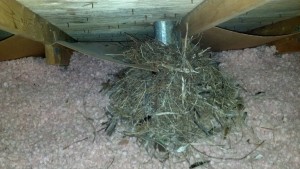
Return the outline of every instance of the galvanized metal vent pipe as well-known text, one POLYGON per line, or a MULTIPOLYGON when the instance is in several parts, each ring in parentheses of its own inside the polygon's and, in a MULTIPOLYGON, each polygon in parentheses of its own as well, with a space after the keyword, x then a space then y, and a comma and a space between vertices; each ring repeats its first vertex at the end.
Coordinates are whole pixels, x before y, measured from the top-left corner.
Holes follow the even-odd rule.
POLYGON ((179 39, 177 38, 180 37, 178 31, 177 33, 175 29, 176 23, 175 21, 170 21, 170 20, 168 21, 157 21, 154 23, 155 37, 156 40, 161 42, 166 45, 175 44, 177 44, 179 39))

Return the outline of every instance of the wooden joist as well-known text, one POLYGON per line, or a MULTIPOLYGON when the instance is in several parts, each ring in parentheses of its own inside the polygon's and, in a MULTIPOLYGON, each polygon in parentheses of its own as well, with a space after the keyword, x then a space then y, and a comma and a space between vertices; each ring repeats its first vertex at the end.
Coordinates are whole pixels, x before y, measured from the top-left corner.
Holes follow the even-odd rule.
POLYGON ((8 38, 4 40, 0 41, 0 61, 5 61, 9 60, 16 59, 29 56, 43 56, 44 54, 44 46, 42 43, 31 40, 20 36, 15 35, 13 36, 8 38))
POLYGON ((46 57, 46 63, 51 64, 58 64, 62 66, 67 65, 69 65, 70 60, 72 53, 73 55, 73 50, 64 46, 58 44, 54 44, 50 45, 46 44, 45 47, 45 55, 48 56, 52 56, 50 57, 46 57))
POLYGON ((203 47, 211 47, 213 51, 228 50, 239 49, 253 47, 268 43, 276 46, 279 52, 289 52, 300 51, 300 35, 299 30, 300 17, 296 17, 285 21, 283 21, 247 32, 255 35, 244 34, 214 27, 233 18, 272 1, 273 0, 246 0, 242 1, 238 0, 206 0, 184 17, 180 24, 180 28, 182 35, 186 35, 186 24, 188 24, 188 35, 194 35, 200 33, 202 33, 200 45, 203 47))
MULTIPOLYGON (((30 10, 15 0, 0 0, 0 29, 26 38, 46 44, 48 48, 57 41, 66 41, 70 42, 74 41, 74 39, 61 30, 30 10)), ((47 60, 57 61, 58 60, 53 58, 58 56, 50 55, 45 56, 50 59, 47 60)), ((47 62, 50 64, 60 64, 62 63, 56 62, 47 62)), ((53 45, 52 48, 56 48, 53 45)), ((62 60, 64 59, 57 59, 62 60)), ((54 54, 56 53, 51 53, 54 54)))
POLYGON ((200 43, 200 47, 205 48, 210 47, 214 51, 231 50, 247 48, 254 47, 268 43, 281 39, 286 38, 291 36, 293 35, 272 36, 258 36, 245 34, 231 31, 220 28, 215 27, 203 32, 202 37, 200 43))
POLYGON ((255 29, 248 32, 247 32, 248 34, 264 36, 273 36, 284 35, 293 33, 298 32, 300 32, 300 16, 298 16, 293 18, 285 20, 275 23, 258 28, 255 29))
POLYGON ((294 35, 285 38, 269 43, 269 45, 275 45, 278 52, 279 53, 283 53, 300 52, 300 16, 293 18, 276 23, 254 30, 253 33, 255 33, 265 35, 278 35, 289 34, 293 33, 294 35))
POLYGON ((300 33, 293 35, 289 37, 285 38, 269 43, 269 45, 273 45, 276 46, 277 52, 280 53, 287 53, 296 52, 300 52, 300 33))
POLYGON ((269 43, 267 44, 276 46, 278 53, 282 53, 299 52, 300 50, 300 16, 298 16, 293 18, 285 20, 275 23, 261 27, 248 32, 248 33, 256 35, 269 36, 273 36, 286 35, 290 34, 291 36, 286 37, 269 43))
POLYGON ((214 27, 239 15, 247 12, 253 9, 272 1, 273 0, 206 0, 193 10, 185 16, 182 20, 180 25, 182 34, 185 35, 186 33, 186 23, 188 23, 188 35, 193 35, 197 34, 214 27))
POLYGON ((55 26, 50 23, 46 20, 42 18, 38 15, 34 13, 24 6, 15 0, 0 0, 0 29, 4 30, 8 32, 28 38, 37 41, 44 43, 51 44, 58 40, 69 41, 73 41, 73 38, 68 35, 55 26))

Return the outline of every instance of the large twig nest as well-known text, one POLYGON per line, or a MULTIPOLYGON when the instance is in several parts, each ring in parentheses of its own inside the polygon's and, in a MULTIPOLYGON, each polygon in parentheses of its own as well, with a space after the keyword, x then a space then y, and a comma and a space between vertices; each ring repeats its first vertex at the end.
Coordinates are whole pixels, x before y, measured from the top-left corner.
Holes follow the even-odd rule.
POLYGON ((205 50, 201 50, 195 46, 185 45, 184 49, 180 49, 175 46, 165 46, 157 42, 152 41, 143 43, 137 47, 125 52, 123 55, 136 64, 144 65, 153 69, 153 71, 142 70, 133 68, 128 69, 124 73, 124 77, 116 81, 112 86, 109 92, 110 98, 110 105, 108 109, 109 122, 106 129, 108 134, 112 134, 117 123, 126 126, 123 134, 127 136, 136 137, 141 145, 152 155, 162 160, 166 159, 169 154, 177 155, 187 152, 191 143, 198 142, 217 133, 227 131, 238 121, 241 115, 240 111, 243 105, 236 88, 230 79, 225 76, 218 70, 217 63, 205 50))

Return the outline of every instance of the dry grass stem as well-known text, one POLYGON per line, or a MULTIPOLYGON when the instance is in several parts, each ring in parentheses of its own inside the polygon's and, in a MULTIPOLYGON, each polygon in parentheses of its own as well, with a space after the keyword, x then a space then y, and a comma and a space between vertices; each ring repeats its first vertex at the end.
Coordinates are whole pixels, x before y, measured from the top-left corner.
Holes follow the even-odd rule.
POLYGON ((197 47, 192 45, 187 37, 181 50, 176 46, 166 46, 154 41, 145 42, 125 52, 124 56, 136 64, 148 66, 157 71, 150 71, 132 68, 126 71, 125 76, 114 82, 109 92, 108 91, 111 100, 109 108, 110 113, 110 122, 107 127, 109 134, 118 122, 126 127, 122 133, 127 136, 136 137, 142 147, 146 149, 150 155, 163 161, 171 155, 186 157, 186 153, 188 153, 192 143, 195 143, 221 132, 227 132, 241 120, 241 110, 238 108, 243 104, 242 100, 238 96, 237 89, 229 78, 225 76, 218 70, 217 63, 206 50, 202 50, 197 47))

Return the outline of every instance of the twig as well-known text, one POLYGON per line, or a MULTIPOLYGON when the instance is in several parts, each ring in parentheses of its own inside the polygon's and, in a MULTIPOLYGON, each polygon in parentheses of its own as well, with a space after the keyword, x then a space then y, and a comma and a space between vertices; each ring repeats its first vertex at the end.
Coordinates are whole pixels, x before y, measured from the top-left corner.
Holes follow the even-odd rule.
POLYGON ((255 148, 245 155, 241 157, 226 157, 228 158, 214 156, 206 154, 206 153, 201 151, 197 149, 193 146, 192 146, 195 150, 204 155, 211 158, 223 160, 242 160, 244 159, 251 154, 261 146, 265 141, 262 141, 262 142, 255 147, 255 148))
POLYGON ((186 57, 187 40, 188 32, 188 23, 186 23, 186 33, 184 41, 183 55, 184 61, 186 57))
POLYGON ((113 157, 112 161, 110 163, 106 168, 107 169, 109 169, 112 165, 114 161, 115 157, 113 157))
MULTIPOLYGON (((68 148, 72 145, 86 140, 89 138, 88 136, 84 138, 76 141, 64 147, 63 150, 67 149, 68 148)), ((106 127, 102 128, 96 131, 95 134, 98 132, 99 132, 105 129, 105 128, 106 127)))
POLYGON ((176 68, 162 63, 160 66, 161 66, 170 70, 170 71, 174 71, 184 73, 200 73, 192 69, 182 68, 183 69, 179 68, 176 68))
POLYGON ((126 32, 123 33, 128 37, 134 42, 137 44, 140 40, 136 37, 131 34, 130 34, 126 32))
POLYGON ((66 146, 62 149, 64 150, 68 148, 72 145, 78 143, 82 141, 84 141, 88 139, 88 137, 85 137, 85 138, 78 140, 74 142, 69 145, 66 146))
POLYGON ((124 54, 106 54, 104 55, 111 56, 124 56, 124 54))

